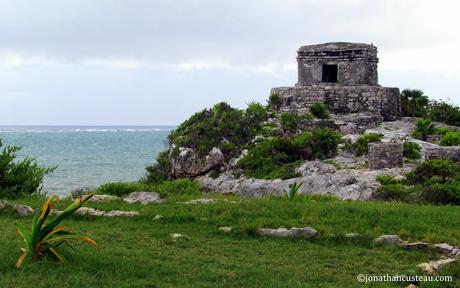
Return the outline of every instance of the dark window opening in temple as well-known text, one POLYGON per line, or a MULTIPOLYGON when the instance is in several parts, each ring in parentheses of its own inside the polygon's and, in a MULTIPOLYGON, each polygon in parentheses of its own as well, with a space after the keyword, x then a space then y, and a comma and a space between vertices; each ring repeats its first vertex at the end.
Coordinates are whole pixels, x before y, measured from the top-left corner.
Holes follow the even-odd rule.
POLYGON ((337 65, 323 64, 322 75, 322 82, 337 82, 337 65))

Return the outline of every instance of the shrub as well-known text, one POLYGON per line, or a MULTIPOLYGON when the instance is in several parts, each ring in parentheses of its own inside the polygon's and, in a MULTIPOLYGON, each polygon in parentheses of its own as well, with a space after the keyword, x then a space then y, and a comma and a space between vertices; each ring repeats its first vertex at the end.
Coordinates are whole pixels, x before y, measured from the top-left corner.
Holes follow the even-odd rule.
POLYGON ((442 204, 451 204, 460 205, 460 181, 456 180, 448 183, 433 183, 432 185, 428 185, 424 186, 421 195, 423 200, 429 203, 442 204))
POLYGON ((18 232, 22 237, 27 247, 21 249, 22 254, 17 261, 16 266, 18 268, 22 267, 27 257, 34 259, 39 259, 46 255, 50 255, 62 262, 64 262, 64 258, 58 248, 63 244, 67 244, 70 246, 67 242, 70 240, 78 240, 91 245, 96 245, 96 242, 92 239, 86 236, 66 231, 63 226, 58 226, 62 221, 71 215, 93 196, 93 194, 88 194, 76 200, 54 219, 45 224, 54 203, 58 201, 58 196, 51 196, 44 204, 41 208, 38 208, 32 222, 32 228, 30 232, 24 229, 22 226, 18 225, 18 232))
POLYGON ((282 166, 288 163, 294 162, 298 160, 294 148, 289 140, 285 138, 281 138, 277 138, 265 139, 250 149, 248 151, 247 155, 238 162, 239 167, 244 170, 244 174, 251 177, 266 179, 271 179, 282 166))
POLYGON ((315 102, 309 109, 311 114, 317 118, 324 119, 330 118, 329 117, 329 109, 327 105, 323 103, 319 102, 315 102))
POLYGON ((374 133, 365 133, 358 137, 358 138, 355 143, 351 144, 350 143, 347 145, 347 149, 351 152, 355 153, 357 156, 361 156, 369 154, 368 153, 368 144, 374 142, 379 142, 383 139, 383 135, 382 134, 374 133))
POLYGON ((289 113, 285 112, 287 113, 282 113, 280 116, 280 123, 282 127, 283 131, 287 132, 291 132, 295 133, 297 129, 298 120, 298 116, 296 114, 292 113, 289 113))
POLYGON ((401 92, 401 107, 403 116, 416 117, 422 117, 426 115, 429 102, 428 97, 424 95, 423 91, 415 89, 416 90, 406 89, 401 92))
POLYGON ((407 174, 407 181, 412 184, 422 184, 434 177, 440 178, 441 182, 445 182, 454 179, 460 175, 460 165, 456 163, 449 160, 430 160, 419 164, 413 171, 407 174))
POLYGON ((403 152, 403 156, 407 158, 408 159, 413 159, 413 160, 422 158, 421 157, 421 146, 414 142, 404 142, 403 152))
POLYGON ((420 139, 421 140, 426 141, 428 135, 432 135, 436 133, 436 129, 434 124, 433 124, 431 119, 419 119, 416 123, 416 127, 412 134, 414 138, 420 139))
POLYGON ((443 101, 432 101, 429 106, 429 111, 428 116, 434 121, 445 123, 451 125, 460 126, 460 108, 447 103, 443 101))
POLYGON ((118 196, 124 196, 133 192, 147 191, 151 192, 155 192, 155 186, 139 182, 113 182, 109 183, 106 183, 97 188, 95 191, 96 194, 106 194, 118 196))
POLYGON ((338 145, 341 140, 341 134, 326 128, 319 128, 311 132, 307 132, 297 135, 290 139, 287 138, 275 137, 263 140, 248 150, 248 154, 239 161, 238 165, 246 176, 265 179, 278 179, 276 178, 286 179, 300 176, 296 169, 302 160, 322 159, 334 156, 336 154, 338 145))
POLYGON ((335 155, 337 151, 338 144, 340 144, 342 140, 342 135, 339 133, 331 130, 327 128, 318 128, 313 131, 311 137, 311 141, 310 145, 314 158, 322 159, 329 158, 335 155))
POLYGON ((443 146, 453 146, 460 145, 460 131, 447 131, 449 132, 445 132, 441 139, 441 143, 439 143, 443 146))
MULTIPOLYGON (((35 160, 31 158, 26 158, 20 161, 15 161, 17 152, 22 148, 18 146, 6 146, 0 154, 0 198, 16 198, 22 195, 29 195, 41 192, 43 179, 48 174, 54 171, 57 167, 46 168, 37 164, 35 160)), ((0 147, 3 145, 0 139, 0 147)))
POLYGON ((262 105, 255 103, 250 103, 247 110, 242 110, 233 108, 226 103, 222 102, 210 109, 206 109, 193 115, 176 129, 168 136, 170 146, 173 144, 194 149, 200 157, 208 154, 214 146, 229 154, 224 154, 228 159, 237 155, 240 147, 244 146, 254 138, 261 130, 262 124, 268 117, 266 110, 262 105), (222 147, 227 144, 232 143, 234 147, 238 147, 238 149, 223 149, 231 146, 222 147))
POLYGON ((269 96, 269 98, 268 103, 271 108, 275 110, 277 110, 281 107, 282 103, 282 99, 280 95, 276 93, 274 93, 269 96))
POLYGON ((409 187, 398 183, 387 183, 379 187, 374 196, 377 199, 381 200, 400 201, 404 201, 409 199, 410 197, 415 191, 413 187, 409 187))
POLYGON ((164 181, 170 180, 172 176, 172 167, 168 157, 169 151, 167 150, 159 153, 156 159, 156 163, 154 165, 146 167, 147 174, 141 179, 142 182, 149 183, 160 183, 164 181))

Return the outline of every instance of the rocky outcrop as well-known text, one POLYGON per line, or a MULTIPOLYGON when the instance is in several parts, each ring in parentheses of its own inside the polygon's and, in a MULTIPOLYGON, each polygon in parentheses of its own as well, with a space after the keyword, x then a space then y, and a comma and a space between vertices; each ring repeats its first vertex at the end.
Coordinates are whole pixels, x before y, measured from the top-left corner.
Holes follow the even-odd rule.
POLYGON ((320 233, 316 230, 310 227, 296 228, 298 227, 292 227, 291 229, 281 228, 271 229, 273 228, 262 228, 258 230, 260 235, 265 235, 275 237, 289 237, 310 238, 315 238, 320 236, 320 233))
POLYGON ((172 145, 169 156, 172 167, 172 173, 176 178, 181 177, 194 177, 206 173, 217 166, 223 163, 225 159, 223 153, 215 146, 205 157, 200 157, 193 149, 185 147, 179 147, 172 145))
POLYGON ((99 194, 95 194, 97 195, 93 195, 88 201, 93 202, 107 202, 119 200, 119 197, 111 195, 99 194))
POLYGON ((397 176, 409 172, 412 167, 406 167, 380 170, 358 169, 336 169, 334 165, 323 163, 317 161, 313 162, 311 161, 299 168, 304 176, 285 180, 278 179, 276 180, 271 180, 247 178, 243 176, 237 178, 230 172, 222 173, 219 177, 215 178, 205 176, 196 178, 205 190, 221 193, 232 193, 245 196, 258 197, 270 195, 281 195, 285 193, 284 190, 289 189, 289 185, 295 183, 304 183, 298 192, 301 194, 319 194, 336 196, 343 199, 356 200, 366 200, 371 198, 380 185, 376 178, 378 175, 390 175, 397 176))

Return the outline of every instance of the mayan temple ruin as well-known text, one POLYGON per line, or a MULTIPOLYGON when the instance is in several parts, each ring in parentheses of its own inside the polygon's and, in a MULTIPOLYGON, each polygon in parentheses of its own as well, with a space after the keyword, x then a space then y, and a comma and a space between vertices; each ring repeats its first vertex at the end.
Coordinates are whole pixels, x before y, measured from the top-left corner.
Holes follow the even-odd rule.
POLYGON ((298 81, 295 87, 282 87, 272 88, 271 94, 278 94, 282 100, 281 111, 298 112, 308 112, 309 107, 316 102, 322 102, 328 104, 332 112, 337 114, 371 112, 381 115, 384 120, 395 120, 401 116, 399 88, 381 87, 378 83, 378 77, 377 66, 378 62, 377 53, 377 48, 371 44, 336 42, 330 43, 302 46, 297 50, 298 74, 298 81))

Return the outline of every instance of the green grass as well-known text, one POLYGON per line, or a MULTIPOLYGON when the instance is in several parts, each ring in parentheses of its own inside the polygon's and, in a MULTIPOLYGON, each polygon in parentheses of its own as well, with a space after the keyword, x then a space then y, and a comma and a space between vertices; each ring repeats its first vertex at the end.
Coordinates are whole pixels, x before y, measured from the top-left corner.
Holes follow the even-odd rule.
MULTIPOLYGON (((460 246, 460 208, 455 206, 426 206, 410 204, 369 202, 351 202, 315 197, 298 197, 294 203, 285 198, 248 199, 226 196, 239 203, 220 202, 208 205, 187 205, 175 203, 194 196, 171 195, 166 204, 142 206, 120 202, 106 203, 90 203, 89 206, 104 210, 116 209, 141 211, 142 216, 134 218, 101 218, 73 216, 63 224, 71 230, 86 234, 94 238, 103 247, 100 251, 81 245, 75 245, 76 251, 69 249, 64 251, 68 263, 60 264, 50 260, 28 263, 21 271, 13 268, 22 243, 15 230, 15 223, 30 224, 31 217, 23 219, 4 213, 0 215, 1 238, 0 243, 0 287, 239 287, 405 287, 406 283, 376 283, 361 285, 356 281, 357 274, 389 274, 424 275, 415 268, 418 263, 439 259, 433 251, 406 251, 398 247, 374 246, 371 240, 383 234, 400 234, 403 238, 413 241, 446 242, 460 246), (258 227, 289 227, 311 226, 321 232, 323 237, 313 240, 289 239, 276 239, 254 235, 258 227), (352 232, 364 234, 363 240, 344 240, 343 234, 352 232), (171 241, 170 233, 181 233, 189 236, 190 240, 171 241), (217 230, 221 226, 230 226, 236 228, 234 232, 227 234, 217 230), (160 220, 152 220, 158 214, 165 216, 160 220)), ((458 281, 450 284, 422 285, 420 287, 458 287, 460 283, 460 264, 444 270, 458 281)), ((15 201, 37 207, 42 200, 30 198, 15 201)), ((64 200, 60 205, 64 207, 68 203, 64 200)))

